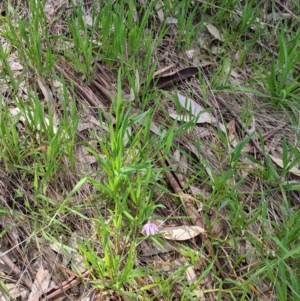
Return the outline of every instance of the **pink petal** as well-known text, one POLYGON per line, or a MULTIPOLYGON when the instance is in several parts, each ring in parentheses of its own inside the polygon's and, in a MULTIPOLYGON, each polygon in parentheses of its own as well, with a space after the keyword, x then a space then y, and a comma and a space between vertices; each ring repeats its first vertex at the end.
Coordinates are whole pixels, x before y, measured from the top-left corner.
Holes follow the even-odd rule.
POLYGON ((150 222, 147 222, 142 228, 142 233, 145 232, 147 236, 155 234, 157 231, 158 233, 158 229, 156 225, 150 222))

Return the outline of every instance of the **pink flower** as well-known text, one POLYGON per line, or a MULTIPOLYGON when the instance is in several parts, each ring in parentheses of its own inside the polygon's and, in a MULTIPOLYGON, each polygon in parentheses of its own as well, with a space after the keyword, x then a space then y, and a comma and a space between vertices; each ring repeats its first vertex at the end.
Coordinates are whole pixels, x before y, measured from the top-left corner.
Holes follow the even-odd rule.
POLYGON ((142 233, 145 232, 147 236, 156 234, 159 231, 157 226, 153 223, 152 224, 149 220, 142 228, 142 233))

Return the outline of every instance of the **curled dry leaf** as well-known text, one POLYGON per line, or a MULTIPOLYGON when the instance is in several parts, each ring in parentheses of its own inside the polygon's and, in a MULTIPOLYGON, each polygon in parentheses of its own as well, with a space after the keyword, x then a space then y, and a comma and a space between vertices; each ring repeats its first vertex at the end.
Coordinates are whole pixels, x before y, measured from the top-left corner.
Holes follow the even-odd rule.
POLYGON ((164 234, 164 238, 171 240, 175 240, 180 241, 187 240, 195 237, 202 233, 206 233, 204 229, 198 226, 180 226, 176 227, 165 227, 160 229, 159 232, 160 233, 164 234))
MULTIPOLYGON (((271 155, 269 155, 269 156, 273 162, 277 164, 279 167, 284 168, 284 165, 282 160, 271 155)), ((300 176, 300 170, 297 168, 296 167, 293 167, 287 171, 297 176, 300 176)))

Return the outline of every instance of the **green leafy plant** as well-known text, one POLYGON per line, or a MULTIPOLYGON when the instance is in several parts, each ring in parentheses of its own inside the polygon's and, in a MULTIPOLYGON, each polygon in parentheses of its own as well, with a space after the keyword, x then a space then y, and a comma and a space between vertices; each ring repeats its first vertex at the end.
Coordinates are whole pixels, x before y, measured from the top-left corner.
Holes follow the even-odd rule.
POLYGON ((287 41, 282 31, 278 36, 279 48, 279 53, 278 58, 272 58, 270 64, 270 69, 263 67, 263 73, 264 77, 260 77, 263 85, 269 92, 272 99, 273 104, 277 106, 289 107, 293 106, 293 102, 299 97, 299 92, 298 81, 300 77, 297 73, 295 69, 296 66, 299 61, 299 53, 298 49, 299 45, 299 34, 294 36, 291 41, 287 41))

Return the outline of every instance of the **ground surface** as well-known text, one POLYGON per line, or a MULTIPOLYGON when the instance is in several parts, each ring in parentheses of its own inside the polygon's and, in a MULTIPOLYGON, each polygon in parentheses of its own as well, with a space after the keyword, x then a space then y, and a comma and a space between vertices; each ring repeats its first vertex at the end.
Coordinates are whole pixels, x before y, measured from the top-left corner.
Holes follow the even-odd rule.
POLYGON ((300 209, 299 126, 300 90, 299 86, 300 50, 299 1, 291 1, 170 1, 51 1, 15 1, 0 2, 0 86, 1 90, 0 133, 0 300, 267 300, 300 300, 300 209))

